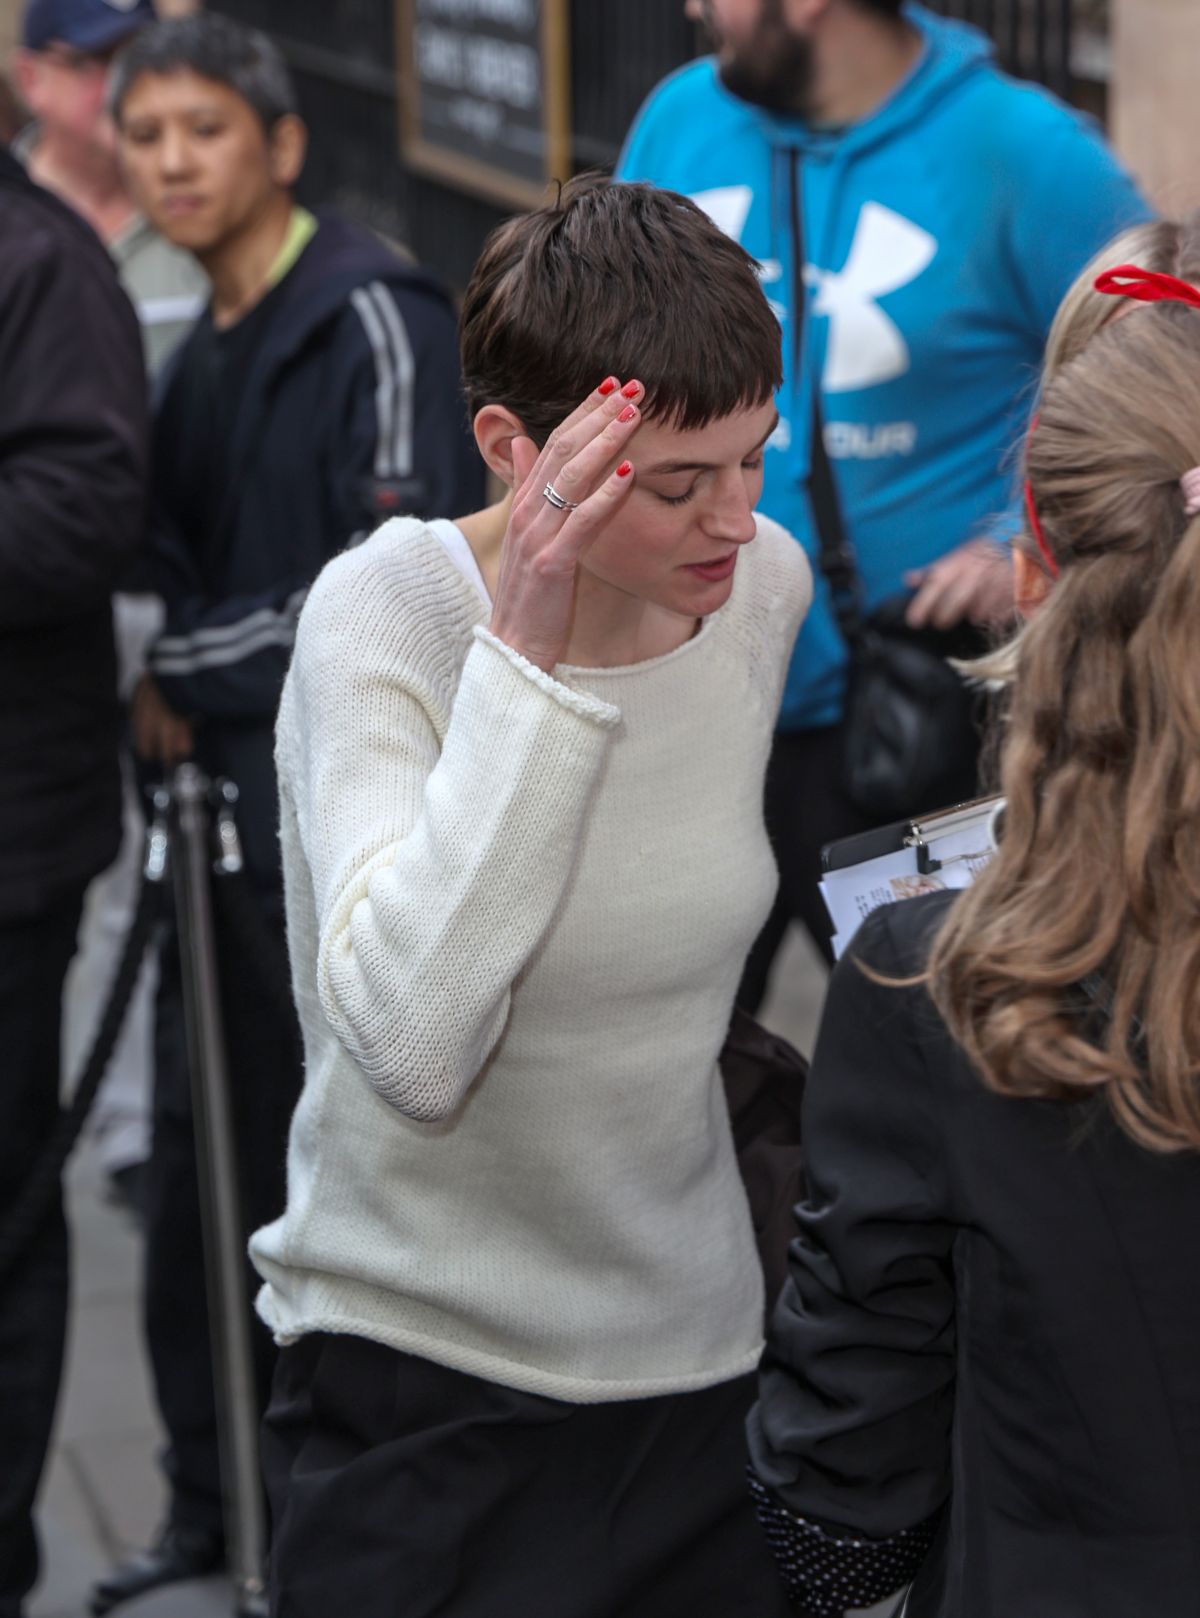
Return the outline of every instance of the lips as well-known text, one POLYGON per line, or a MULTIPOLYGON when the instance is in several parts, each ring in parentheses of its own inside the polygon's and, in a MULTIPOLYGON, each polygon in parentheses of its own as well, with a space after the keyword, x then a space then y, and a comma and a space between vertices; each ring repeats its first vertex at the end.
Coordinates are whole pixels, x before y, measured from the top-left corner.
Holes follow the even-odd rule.
POLYGON ((172 216, 179 216, 197 212, 203 205, 203 198, 191 195, 174 195, 163 199, 162 207, 166 214, 172 216))
POLYGON ((730 577, 736 565, 738 552, 734 550, 726 556, 707 563, 687 564, 687 570, 706 582, 720 582, 730 577))

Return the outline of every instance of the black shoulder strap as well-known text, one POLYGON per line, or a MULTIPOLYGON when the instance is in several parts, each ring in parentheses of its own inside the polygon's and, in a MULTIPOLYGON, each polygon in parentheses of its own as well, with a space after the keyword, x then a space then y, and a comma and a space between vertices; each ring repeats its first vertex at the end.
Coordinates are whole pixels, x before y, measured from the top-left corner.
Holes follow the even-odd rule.
MULTIPOLYGON (((836 482, 826 447, 818 378, 812 388, 812 406, 809 492, 819 543, 817 563, 830 588, 834 614, 841 635, 852 650, 860 640, 864 627, 860 580, 854 554, 847 539, 836 482)), ((792 290, 793 374, 798 380, 803 374, 806 292, 804 277, 805 258, 799 152, 789 152, 789 186, 792 244, 792 290)))

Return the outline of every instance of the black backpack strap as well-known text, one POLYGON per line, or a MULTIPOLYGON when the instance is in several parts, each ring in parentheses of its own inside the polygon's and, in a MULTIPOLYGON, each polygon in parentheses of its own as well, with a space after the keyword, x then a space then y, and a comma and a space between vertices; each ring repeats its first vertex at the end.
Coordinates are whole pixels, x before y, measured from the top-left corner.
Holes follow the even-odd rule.
MULTIPOLYGON (((865 629, 861 585, 854 554, 847 538, 836 481, 827 450, 821 406, 819 379, 813 380, 810 461, 808 491, 819 543, 817 564, 829 586, 835 621, 851 653, 860 644, 865 629)), ((792 287, 793 375, 799 380, 803 371, 805 317, 807 296, 804 278, 805 259, 799 151, 789 151, 789 190, 792 245, 792 287)))

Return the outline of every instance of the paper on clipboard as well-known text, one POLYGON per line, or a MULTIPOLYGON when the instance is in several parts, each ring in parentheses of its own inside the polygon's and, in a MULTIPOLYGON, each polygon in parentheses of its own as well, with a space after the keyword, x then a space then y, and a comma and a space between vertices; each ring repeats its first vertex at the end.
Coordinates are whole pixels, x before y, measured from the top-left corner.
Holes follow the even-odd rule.
POLYGON ((896 827, 894 849, 860 862, 829 867, 819 886, 834 927, 833 949, 836 957, 841 955, 866 917, 883 905, 938 891, 966 889, 995 852, 995 828, 1004 800, 991 797, 896 827))

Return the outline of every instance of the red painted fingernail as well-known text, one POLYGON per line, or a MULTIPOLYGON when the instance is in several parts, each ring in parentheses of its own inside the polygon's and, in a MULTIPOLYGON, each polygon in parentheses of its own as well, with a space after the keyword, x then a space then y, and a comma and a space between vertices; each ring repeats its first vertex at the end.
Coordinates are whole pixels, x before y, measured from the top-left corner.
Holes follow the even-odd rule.
POLYGON ((631 380, 621 390, 624 397, 628 398, 632 398, 640 391, 641 387, 640 381, 636 380, 631 380))
POLYGON ((601 384, 598 390, 600 395, 606 397, 612 394, 619 385, 616 377, 610 376, 601 384))
POLYGON ((631 461, 625 460, 621 464, 617 469, 616 474, 618 478, 626 478, 633 472, 633 467, 631 461))
POLYGON ((620 413, 617 419, 619 423, 625 423, 634 419, 637 414, 636 408, 632 405, 627 405, 620 413))

